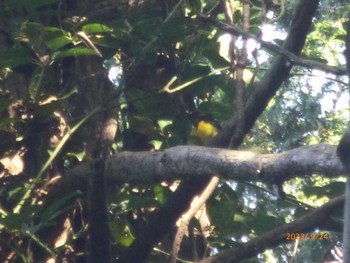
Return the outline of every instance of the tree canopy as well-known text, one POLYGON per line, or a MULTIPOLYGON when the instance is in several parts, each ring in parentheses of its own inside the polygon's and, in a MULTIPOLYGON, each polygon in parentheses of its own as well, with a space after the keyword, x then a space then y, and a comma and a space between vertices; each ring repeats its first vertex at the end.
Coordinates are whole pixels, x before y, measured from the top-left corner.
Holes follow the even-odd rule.
POLYGON ((342 224, 345 182, 344 169, 336 154, 336 148, 349 120, 349 69, 345 57, 350 61, 350 4, 342 0, 176 0, 69 0, 1 0, 0 8, 0 262, 294 262, 320 262, 342 260, 342 224), (105 229, 94 227, 101 224, 105 229))

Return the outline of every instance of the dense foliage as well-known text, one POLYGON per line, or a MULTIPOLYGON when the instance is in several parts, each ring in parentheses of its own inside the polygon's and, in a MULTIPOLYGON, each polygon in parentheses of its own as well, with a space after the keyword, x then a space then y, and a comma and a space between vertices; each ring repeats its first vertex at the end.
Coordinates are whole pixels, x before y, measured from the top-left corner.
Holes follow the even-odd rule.
MULTIPOLYGON (((255 93, 276 57, 283 56, 283 45, 298 5, 296 0, 215 1, 211 0, 124 1, 2 0, 0 4, 0 215, 0 262, 43 262, 51 258, 59 262, 85 262, 87 233, 86 198, 89 190, 86 181, 75 182, 75 191, 59 195, 57 185, 61 178, 67 178, 80 165, 103 156, 125 151, 156 151, 179 145, 216 145, 195 131, 201 119, 210 120, 218 129, 229 127, 233 119, 244 119, 245 104, 255 93), (256 41, 247 41, 247 33, 256 36, 256 41), (241 33, 234 35, 228 24, 241 33), (271 49, 264 41, 273 44, 271 49)), ((346 1, 326 0, 320 2, 304 47, 299 57, 309 62, 297 61, 272 97, 252 128, 247 127, 252 118, 237 124, 232 147, 266 153, 276 153, 315 143, 337 144, 348 119, 348 86, 343 55, 346 34, 345 25, 350 6, 346 1)), ((283 182, 283 188, 276 182, 221 181, 202 209, 191 219, 183 237, 180 253, 172 251, 175 232, 171 227, 162 242, 150 241, 153 248, 148 262, 163 262, 170 257, 171 252, 181 260, 197 261, 229 248, 240 249, 246 241, 253 240, 283 224, 293 221, 344 192, 344 178, 329 178, 315 174, 283 182)), ((129 184, 118 185, 107 182, 109 227, 111 234, 113 259, 120 258, 154 217, 154 212, 170 202, 179 181, 151 185, 129 184)), ((322 229, 309 229, 309 233, 323 233, 326 238, 317 241, 310 239, 272 245, 241 259, 245 262, 317 262, 340 258, 336 251, 341 241, 339 226, 334 223, 322 229)), ((333 217, 341 218, 341 211, 333 217)))

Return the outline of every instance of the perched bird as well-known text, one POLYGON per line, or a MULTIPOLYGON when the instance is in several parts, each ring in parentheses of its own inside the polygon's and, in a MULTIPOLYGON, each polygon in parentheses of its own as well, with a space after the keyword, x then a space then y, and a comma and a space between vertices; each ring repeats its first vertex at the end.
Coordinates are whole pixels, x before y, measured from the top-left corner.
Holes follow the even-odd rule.
POLYGON ((220 129, 220 125, 210 116, 206 115, 198 115, 200 116, 194 118, 194 125, 196 129, 196 135, 204 145, 208 143, 209 142, 211 138, 215 137, 220 129))

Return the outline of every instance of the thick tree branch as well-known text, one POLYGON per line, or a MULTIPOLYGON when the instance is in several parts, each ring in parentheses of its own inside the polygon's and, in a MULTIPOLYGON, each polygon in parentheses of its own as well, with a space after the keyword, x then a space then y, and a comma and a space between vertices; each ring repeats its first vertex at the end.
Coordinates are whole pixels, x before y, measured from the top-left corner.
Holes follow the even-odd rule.
POLYGON ((241 181, 255 181, 259 180, 264 181, 285 181, 295 176, 316 173, 331 176, 340 175, 343 171, 342 166, 336 155, 336 146, 321 144, 308 146, 277 154, 260 154, 252 152, 193 146, 179 146, 168 149, 162 152, 125 152, 112 157, 107 160, 107 172, 111 180, 119 182, 125 182, 141 184, 151 184, 163 181, 177 179, 185 179, 191 177, 209 177, 215 174, 225 179, 241 181))
MULTIPOLYGON (((110 183, 152 184, 175 179, 203 178, 208 178, 215 174, 227 180, 248 181, 282 182, 298 176, 310 175, 315 173, 324 175, 330 177, 338 176, 344 173, 343 167, 336 154, 336 146, 324 144, 316 144, 318 145, 307 146, 276 154, 262 154, 246 151, 240 151, 206 147, 190 146, 179 146, 168 149, 164 151, 154 152, 127 152, 121 153, 108 157, 106 161, 106 179, 110 183)), ((56 185, 52 192, 56 192, 63 195, 76 189, 85 188, 85 181, 92 172, 90 166, 84 163, 73 169, 70 174, 61 179, 60 183, 56 185)))

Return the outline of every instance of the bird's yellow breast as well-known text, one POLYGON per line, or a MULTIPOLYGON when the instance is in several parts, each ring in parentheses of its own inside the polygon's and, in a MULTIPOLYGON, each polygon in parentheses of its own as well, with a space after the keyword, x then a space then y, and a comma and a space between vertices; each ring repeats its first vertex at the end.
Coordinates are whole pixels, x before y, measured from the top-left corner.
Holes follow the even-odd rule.
POLYGON ((197 135, 203 144, 205 144, 212 138, 217 135, 218 131, 216 127, 210 122, 207 122, 203 120, 202 120, 200 121, 199 121, 196 132, 197 135))

